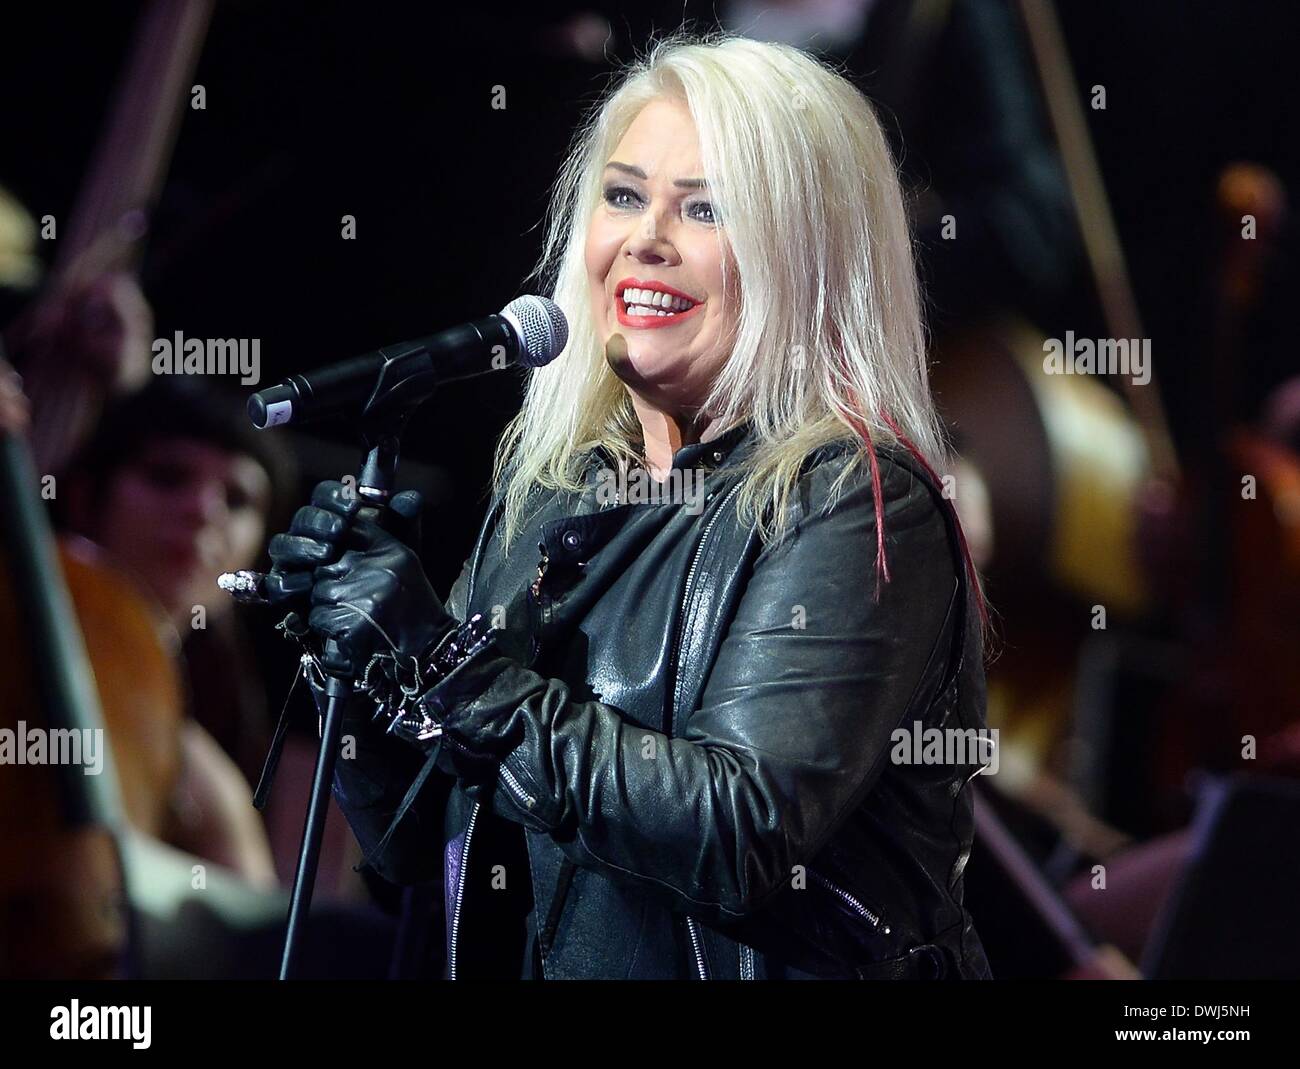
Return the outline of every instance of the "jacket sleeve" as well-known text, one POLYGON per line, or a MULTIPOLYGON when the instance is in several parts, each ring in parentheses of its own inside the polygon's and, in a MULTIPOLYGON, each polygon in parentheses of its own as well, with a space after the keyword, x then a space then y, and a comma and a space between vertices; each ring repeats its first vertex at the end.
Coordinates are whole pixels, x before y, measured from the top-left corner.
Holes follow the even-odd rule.
MULTIPOLYGON (((342 730, 344 743, 332 787, 334 797, 358 841, 364 856, 369 858, 389 828, 407 790, 419 773, 424 760, 420 753, 399 740, 387 737, 368 722, 373 709, 362 696, 352 700, 346 712, 342 730)), ((441 818, 451 780, 436 771, 409 808, 381 853, 372 859, 373 868, 383 879, 396 884, 414 884, 439 878, 441 818)), ((472 554, 449 593, 445 608, 459 621, 463 621, 472 554)))
POLYGON ((793 867, 808 862, 878 777, 895 729, 913 708, 925 708, 946 665, 957 576, 943 516, 930 489, 907 469, 881 461, 891 579, 874 601, 876 533, 870 475, 864 461, 846 480, 842 496, 829 512, 807 502, 824 502, 834 465, 823 464, 804 476, 796 521, 785 537, 762 550, 715 660, 700 705, 687 720, 684 737, 673 738, 624 721, 618 709, 596 701, 572 701, 566 682, 542 676, 495 651, 460 665, 435 690, 444 719, 443 759, 472 796, 482 791, 496 809, 527 826, 548 831, 574 863, 638 885, 675 908, 719 921, 747 916, 790 880, 793 867))

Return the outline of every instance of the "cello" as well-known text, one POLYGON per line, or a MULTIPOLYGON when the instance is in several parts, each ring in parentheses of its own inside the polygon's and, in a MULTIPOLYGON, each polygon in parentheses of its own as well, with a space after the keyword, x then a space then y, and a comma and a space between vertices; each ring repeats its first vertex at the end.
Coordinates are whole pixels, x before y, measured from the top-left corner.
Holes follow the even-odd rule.
MULTIPOLYGON (((53 764, 26 761, 38 751, 22 749, 0 777, 0 798, 7 827, 0 839, 0 977, 95 979, 131 973, 130 860, 163 826, 179 770, 183 693, 176 657, 177 643, 153 605, 87 542, 55 540, 41 498, 44 474, 59 470, 94 421, 107 392, 138 379, 139 369, 71 366, 51 351, 28 352, 24 369, 33 411, 31 445, 12 427, 0 431, 0 484, 7 504, 1 577, 12 596, 0 599, 0 641, 15 654, 0 686, 0 727, 16 749, 25 739, 44 738, 48 756, 56 739, 76 737, 99 754, 97 773, 84 762, 53 764)), ((55 292, 132 264, 176 131, 180 104, 211 15, 211 0, 157 0, 143 13, 134 48, 94 164, 83 185, 55 265, 55 292)), ((39 304, 12 329, 19 339, 50 304, 39 304)))

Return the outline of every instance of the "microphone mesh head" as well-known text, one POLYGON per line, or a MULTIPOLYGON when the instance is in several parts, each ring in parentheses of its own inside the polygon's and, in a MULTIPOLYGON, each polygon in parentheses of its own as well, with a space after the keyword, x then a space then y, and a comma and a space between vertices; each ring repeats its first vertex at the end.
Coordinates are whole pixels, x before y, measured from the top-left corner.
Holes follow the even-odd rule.
POLYGON ((539 367, 547 364, 561 353, 567 343, 569 331, 566 317, 557 304, 548 298, 536 295, 525 295, 514 299, 502 310, 501 315, 513 324, 520 341, 520 351, 516 362, 527 367, 539 367))

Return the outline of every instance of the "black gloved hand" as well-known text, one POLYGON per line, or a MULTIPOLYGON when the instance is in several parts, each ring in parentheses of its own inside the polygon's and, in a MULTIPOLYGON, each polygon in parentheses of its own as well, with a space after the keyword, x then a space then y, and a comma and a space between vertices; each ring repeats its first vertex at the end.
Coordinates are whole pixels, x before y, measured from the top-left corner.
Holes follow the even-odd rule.
POLYGON ((320 482, 313 490, 311 504, 297 509, 288 532, 274 535, 267 549, 274 565, 265 578, 263 588, 272 604, 290 606, 307 611, 316 568, 337 561, 344 549, 342 541, 350 519, 358 512, 362 504, 354 489, 334 480, 320 482))
MULTIPOLYGON (((335 639, 338 654, 321 660, 327 671, 356 675, 363 671, 375 653, 392 655, 406 671, 456 624, 428 582, 415 551, 381 525, 352 488, 337 481, 325 481, 314 488, 311 505, 298 510, 288 533, 275 535, 268 547, 274 566, 265 583, 273 601, 299 598, 310 589, 309 627, 323 638, 335 639)), ((409 491, 395 496, 384 515, 414 541, 422 501, 419 493, 409 491)))
POLYGON ((380 517, 380 525, 415 551, 420 547, 420 522, 424 499, 417 491, 405 491, 393 496, 387 509, 381 512, 361 501, 354 488, 334 479, 318 483, 313 491, 311 504, 298 510, 287 533, 274 536, 268 550, 274 565, 266 577, 263 589, 272 604, 288 605, 297 601, 305 611, 314 582, 314 570, 319 566, 337 561, 345 547, 342 541, 344 529, 353 516, 380 517))

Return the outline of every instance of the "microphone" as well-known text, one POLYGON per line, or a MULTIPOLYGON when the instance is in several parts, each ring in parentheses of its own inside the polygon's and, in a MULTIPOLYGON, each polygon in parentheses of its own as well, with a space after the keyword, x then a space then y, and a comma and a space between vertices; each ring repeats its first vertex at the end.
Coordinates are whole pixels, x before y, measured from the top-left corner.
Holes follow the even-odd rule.
POLYGON ((251 394, 246 411, 257 429, 360 412, 383 390, 386 396, 400 395, 401 404, 412 406, 426 399, 440 384, 480 375, 513 364, 533 368, 543 366, 560 354, 568 340, 568 323, 561 308, 548 298, 528 294, 511 301, 500 313, 453 327, 430 336, 390 346, 284 380, 282 384, 251 394))
POLYGON ((221 573, 217 579, 218 587, 233 597, 236 602, 243 604, 269 604, 270 600, 264 590, 265 573, 248 570, 240 570, 235 572, 221 573))

